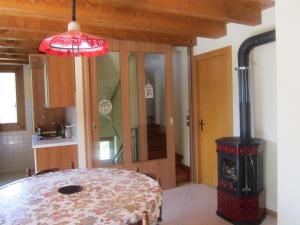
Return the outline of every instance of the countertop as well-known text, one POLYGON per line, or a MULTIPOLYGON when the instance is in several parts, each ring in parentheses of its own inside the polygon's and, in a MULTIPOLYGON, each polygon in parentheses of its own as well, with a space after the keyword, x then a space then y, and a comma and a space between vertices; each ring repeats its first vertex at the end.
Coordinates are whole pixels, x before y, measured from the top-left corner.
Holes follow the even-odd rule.
POLYGON ((53 139, 49 139, 39 140, 37 135, 32 135, 32 148, 36 149, 40 148, 53 147, 60 146, 73 145, 77 145, 77 141, 74 137, 72 138, 67 138, 53 139))

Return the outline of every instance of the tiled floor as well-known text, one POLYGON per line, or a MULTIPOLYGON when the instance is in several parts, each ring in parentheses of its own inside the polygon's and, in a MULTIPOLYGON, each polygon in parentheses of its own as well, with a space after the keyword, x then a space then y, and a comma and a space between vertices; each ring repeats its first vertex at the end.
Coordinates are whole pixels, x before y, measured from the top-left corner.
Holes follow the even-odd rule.
MULTIPOLYGON (((163 220, 162 225, 230 225, 230 224, 216 215, 217 200, 216 195, 216 190, 215 190, 204 185, 192 184, 188 184, 172 189, 164 191, 163 220)), ((269 216, 267 216, 262 225, 277 225, 277 220, 269 216)))
POLYGON ((14 172, 4 173, 0 173, 0 187, 4 185, 14 181, 25 177, 25 171, 20 171, 18 172, 14 172))

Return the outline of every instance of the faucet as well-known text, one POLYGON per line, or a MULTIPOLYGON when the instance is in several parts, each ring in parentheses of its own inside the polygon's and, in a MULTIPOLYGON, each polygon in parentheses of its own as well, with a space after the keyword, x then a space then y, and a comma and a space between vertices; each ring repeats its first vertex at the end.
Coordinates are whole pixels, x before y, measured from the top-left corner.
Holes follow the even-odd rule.
POLYGON ((66 137, 65 136, 65 131, 63 123, 60 121, 56 121, 51 123, 54 125, 55 125, 55 124, 60 126, 60 130, 59 130, 57 125, 56 134, 58 136, 66 137))

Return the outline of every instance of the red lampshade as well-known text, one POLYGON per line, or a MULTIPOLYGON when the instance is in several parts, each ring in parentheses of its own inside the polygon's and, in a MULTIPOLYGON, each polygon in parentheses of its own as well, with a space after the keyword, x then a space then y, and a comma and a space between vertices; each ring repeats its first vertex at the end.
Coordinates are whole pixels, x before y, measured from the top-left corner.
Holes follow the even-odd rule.
POLYGON ((81 32, 77 30, 71 30, 66 32, 49 37, 43 40, 39 46, 39 50, 47 54, 59 56, 96 56, 103 55, 108 53, 108 45, 107 41, 99 37, 81 32))
POLYGON ((80 27, 76 20, 76 1, 72 0, 72 21, 68 25, 68 31, 63 33, 52 36, 47 38, 42 41, 39 47, 39 50, 47 54, 59 56, 96 56, 103 55, 108 53, 108 45, 107 41, 100 37, 80 32, 80 27))

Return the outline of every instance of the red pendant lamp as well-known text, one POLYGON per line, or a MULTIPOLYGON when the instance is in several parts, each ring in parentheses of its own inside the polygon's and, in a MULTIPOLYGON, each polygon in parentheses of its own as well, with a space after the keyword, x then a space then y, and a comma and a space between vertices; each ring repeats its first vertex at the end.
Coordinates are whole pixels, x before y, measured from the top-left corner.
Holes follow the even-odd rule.
POLYGON ((42 41, 39 47, 39 50, 49 55, 64 56, 96 56, 103 55, 108 53, 108 44, 106 40, 100 37, 81 32, 80 29, 80 25, 76 21, 76 16, 75 11, 76 9, 75 0, 72 0, 72 21, 68 25, 68 31, 63 33, 52 36, 47 38, 42 41))

